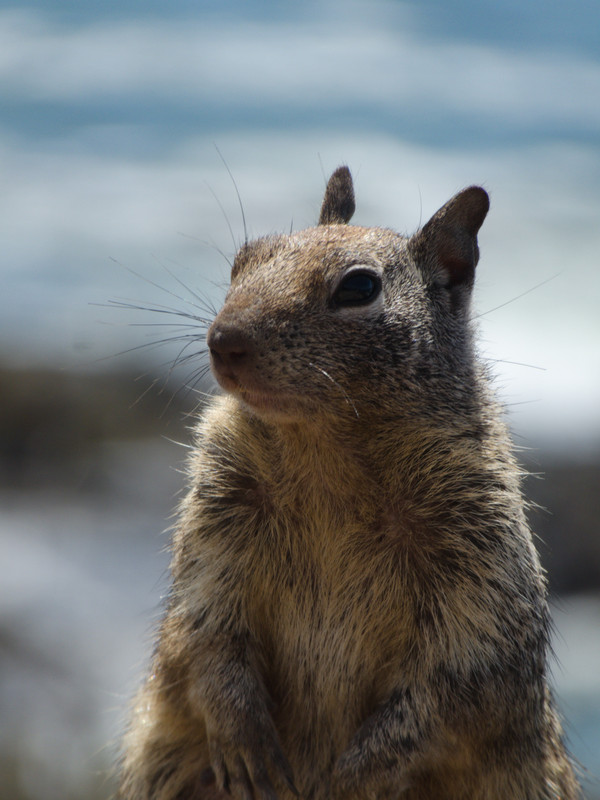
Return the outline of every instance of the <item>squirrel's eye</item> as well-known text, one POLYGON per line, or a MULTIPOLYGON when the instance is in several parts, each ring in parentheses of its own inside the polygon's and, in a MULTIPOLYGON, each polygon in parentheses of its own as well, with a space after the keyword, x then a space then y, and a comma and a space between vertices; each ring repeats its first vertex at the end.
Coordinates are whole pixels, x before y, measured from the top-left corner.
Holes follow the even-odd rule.
POLYGON ((348 274, 344 277, 334 293, 332 300, 336 306, 355 306, 369 303, 377 297, 381 290, 381 280, 378 275, 370 271, 360 270, 356 270, 348 274))

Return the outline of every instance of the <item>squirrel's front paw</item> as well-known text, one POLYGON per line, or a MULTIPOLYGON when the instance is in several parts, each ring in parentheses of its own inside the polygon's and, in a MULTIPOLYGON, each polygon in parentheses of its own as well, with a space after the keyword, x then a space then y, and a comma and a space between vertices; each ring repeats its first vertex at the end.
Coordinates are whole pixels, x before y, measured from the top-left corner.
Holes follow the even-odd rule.
POLYGON ((239 733, 232 740, 225 741, 218 736, 209 736, 209 747, 211 764, 218 786, 238 800, 277 800, 278 795, 273 785, 286 786, 294 795, 298 796, 291 767, 284 755, 274 732, 257 731, 239 733))

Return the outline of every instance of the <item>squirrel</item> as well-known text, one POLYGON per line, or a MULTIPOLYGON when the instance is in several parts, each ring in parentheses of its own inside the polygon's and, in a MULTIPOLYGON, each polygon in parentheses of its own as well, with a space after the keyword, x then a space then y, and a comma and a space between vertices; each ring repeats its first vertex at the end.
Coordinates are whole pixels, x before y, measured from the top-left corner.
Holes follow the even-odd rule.
POLYGON ((476 355, 470 301, 479 254, 477 235, 490 206, 487 192, 474 185, 458 193, 410 238, 384 228, 348 225, 356 207, 351 173, 344 165, 329 178, 317 226, 287 235, 273 235, 244 243, 233 261, 230 289, 207 334, 212 371, 225 394, 212 399, 199 422, 189 464, 189 491, 182 503, 172 543, 172 583, 149 674, 138 695, 124 742, 118 796, 123 800, 319 800, 364 798, 422 800, 569 800, 581 796, 546 676, 550 624, 544 577, 525 516, 520 469, 486 370, 476 355))

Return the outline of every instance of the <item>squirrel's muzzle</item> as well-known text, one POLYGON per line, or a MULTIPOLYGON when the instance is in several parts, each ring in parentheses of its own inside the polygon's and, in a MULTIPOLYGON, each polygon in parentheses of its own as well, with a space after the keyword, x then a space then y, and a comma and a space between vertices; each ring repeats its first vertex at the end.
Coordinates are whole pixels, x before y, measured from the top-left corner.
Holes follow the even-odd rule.
POLYGON ((221 322, 217 319, 211 326, 207 335, 207 344, 210 351, 212 368, 215 375, 224 388, 230 389, 229 381, 239 384, 240 375, 247 367, 254 352, 254 344, 247 334, 237 325, 221 322))

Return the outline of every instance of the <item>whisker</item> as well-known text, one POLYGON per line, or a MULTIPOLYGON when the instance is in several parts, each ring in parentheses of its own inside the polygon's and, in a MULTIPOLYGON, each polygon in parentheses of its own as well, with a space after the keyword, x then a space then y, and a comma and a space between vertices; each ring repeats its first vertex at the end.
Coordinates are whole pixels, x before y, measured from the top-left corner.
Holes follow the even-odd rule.
POLYGON ((194 409, 191 410, 186 416, 193 416, 201 403, 205 402, 213 396, 210 392, 207 392, 197 388, 198 385, 210 370, 210 365, 207 362, 192 372, 187 376, 182 385, 177 388, 173 395, 173 399, 179 396, 186 398, 192 393, 200 398, 194 409))
MULTIPOLYGON (((162 380, 156 376, 151 382, 138 396, 134 402, 130 406, 130 410, 141 402, 141 400, 162 380)), ((143 377, 147 377, 147 372, 145 375, 141 375, 136 378, 136 380, 140 380, 143 377)), ((163 386, 160 388, 159 393, 165 389, 166 384, 163 383, 163 386)))
POLYGON ((182 323, 171 322, 165 323, 151 323, 153 322, 136 323, 130 322, 132 323, 121 323, 129 327, 158 328, 170 328, 174 334, 177 333, 183 333, 186 331, 194 330, 205 331, 208 327, 205 325, 200 325, 196 326, 192 325, 185 325, 182 323))
POLYGON ((92 306, 108 308, 120 308, 129 310, 144 311, 170 315, 192 320, 207 326, 211 324, 212 320, 167 306, 163 306, 159 304, 149 305, 145 305, 134 301, 124 300, 110 300, 105 303, 90 303, 92 306))
POLYGON ((537 404, 541 402, 541 398, 534 398, 528 400, 509 402, 505 403, 505 407, 512 407, 526 405, 537 404))
POLYGON ((238 247, 229 218, 220 200, 211 186, 205 180, 205 184, 208 189, 213 197, 222 213, 229 231, 233 245, 235 251, 238 247))
POLYGON ((518 300, 555 279, 560 276, 560 272, 557 273, 542 281, 509 300, 502 303, 486 311, 476 315, 473 319, 478 319, 496 311, 518 300))
POLYGON ((199 296, 178 278, 172 271, 167 268, 165 264, 159 261, 162 268, 172 277, 193 297, 197 300, 199 304, 192 302, 189 298, 183 297, 179 294, 153 280, 111 257, 111 261, 126 270, 131 274, 162 292, 178 300, 194 307, 210 313, 214 315, 215 311, 213 307, 209 304, 207 300, 199 296))
MULTIPOLYGON (((170 367, 167 378, 169 378, 172 374, 174 369, 182 363, 184 363, 191 354, 189 354, 184 357, 184 354, 189 347, 193 344, 193 341, 186 337, 188 340, 184 343, 179 352, 172 361, 170 367)), ((197 357, 198 353, 193 356, 197 357)))
POLYGON ((233 184, 237 196, 242 218, 244 233, 244 241, 246 245, 248 242, 248 235, 245 215, 243 205, 237 184, 229 167, 218 147, 215 142, 215 148, 229 175, 233 184))
POLYGON ((188 394, 193 391, 195 393, 206 398, 212 397, 214 393, 206 392, 197 388, 198 383, 207 375, 210 370, 210 365, 206 363, 188 375, 183 386, 186 388, 188 394))
MULTIPOLYGON (((191 410, 184 415, 194 416, 210 394, 202 390, 201 383, 209 372, 210 366, 206 344, 206 333, 218 312, 212 301, 186 284, 169 265, 153 254, 153 257, 179 290, 174 290, 112 258, 113 262, 147 284, 176 301, 172 303, 148 302, 128 297, 114 298, 102 303, 92 302, 88 305, 130 312, 143 312, 148 316, 142 321, 132 321, 120 322, 101 320, 102 324, 120 324, 138 328, 147 328, 147 341, 129 346, 109 355, 92 360, 88 364, 98 364, 112 359, 144 353, 149 355, 136 379, 145 383, 133 405, 139 404, 148 393, 156 390, 169 396, 160 414, 162 417, 178 398, 184 398, 193 393, 195 398, 191 410), (153 355, 161 349, 167 348, 164 360, 153 355), (176 370, 179 374, 176 381, 173 376, 176 370), (182 381, 180 369, 184 372, 182 381)), ((221 285, 211 281, 213 285, 223 289, 221 285)))
POLYGON ((346 401, 352 408, 357 418, 359 418, 359 414, 357 409, 354 403, 349 396, 342 386, 328 373, 323 369, 312 362, 309 362, 309 366, 313 367, 320 372, 336 386, 340 390, 344 397, 346 401))
POLYGON ((141 280, 165 293, 166 293, 179 300, 183 300, 183 298, 150 278, 111 257, 110 260, 117 264, 141 280))
POLYGON ((167 291, 175 297, 192 306, 193 307, 200 308, 210 313, 214 316, 217 313, 215 307, 209 302, 208 298, 203 297, 193 290, 177 276, 175 272, 170 269, 165 263, 156 259, 164 271, 186 291, 187 291, 196 302, 194 302, 184 297, 180 297, 174 293, 164 288, 165 291, 167 291))
POLYGON ((188 353, 183 356, 183 350, 181 351, 174 364, 174 366, 178 367, 186 364, 199 358, 203 358, 207 356, 208 352, 205 348, 201 352, 188 353))
MULTIPOLYGON (((95 359, 90 363, 100 363, 115 358, 144 350, 149 351, 160 348, 170 343, 176 343, 185 339, 189 339, 191 345, 194 341, 199 342, 204 338, 190 334, 184 337, 183 336, 175 337, 167 337, 147 342, 124 349, 106 356, 95 359)), ((171 358, 170 360, 159 365, 162 369, 171 363, 171 358)))
POLYGON ((487 360, 493 363, 500 363, 519 366, 534 369, 541 371, 546 371, 547 368, 536 365, 526 363, 503 359, 490 358, 485 360, 487 360))
POLYGON ((322 175, 324 184, 326 185, 327 183, 328 177, 325 171, 321 155, 320 153, 317 153, 317 155, 322 175))
MULTIPOLYGON (((218 247, 214 241, 202 239, 199 238, 181 231, 178 231, 178 235, 196 241, 205 247, 209 247, 217 252, 226 261, 230 268, 232 267, 232 261, 222 249, 218 247)), ((219 286, 215 282, 205 279, 210 283, 216 286, 219 286)))

